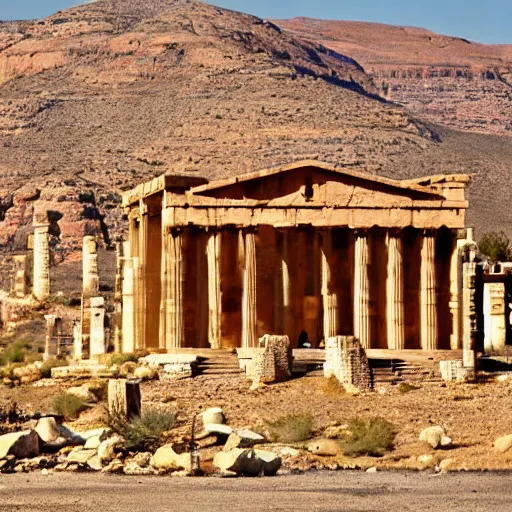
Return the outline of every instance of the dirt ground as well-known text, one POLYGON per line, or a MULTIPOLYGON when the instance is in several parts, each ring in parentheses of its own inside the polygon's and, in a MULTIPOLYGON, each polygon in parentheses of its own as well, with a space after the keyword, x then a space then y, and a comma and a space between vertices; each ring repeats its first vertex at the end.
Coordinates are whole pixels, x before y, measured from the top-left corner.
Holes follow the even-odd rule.
MULTIPOLYGON (((228 424, 234 427, 256 428, 265 419, 273 420, 287 413, 310 413, 315 417, 314 427, 316 435, 322 436, 325 428, 331 425, 344 425, 350 418, 378 416, 385 418, 396 426, 397 434, 394 451, 382 458, 373 460, 373 465, 391 468, 417 468, 415 456, 431 453, 440 459, 452 458, 450 466, 455 469, 512 469, 512 451, 501 455, 493 450, 495 438, 512 433, 512 379, 503 382, 491 381, 475 384, 453 384, 426 383, 417 389, 401 395, 397 386, 381 386, 372 394, 355 396, 343 392, 321 377, 304 377, 250 391, 248 381, 239 376, 213 377, 200 376, 195 378, 169 382, 155 381, 141 383, 143 408, 159 408, 176 412, 183 422, 190 423, 193 414, 212 406, 220 406, 224 410, 228 424), (449 449, 436 452, 417 440, 422 429, 431 425, 442 425, 455 444, 449 449)), ((10 400, 16 401, 27 412, 50 412, 53 397, 68 386, 77 385, 81 381, 67 382, 41 381, 52 385, 36 387, 32 385, 13 388, 0 387, 0 407, 10 400)), ((102 406, 100 405, 82 415, 74 427, 81 429, 97 424, 102 406)))

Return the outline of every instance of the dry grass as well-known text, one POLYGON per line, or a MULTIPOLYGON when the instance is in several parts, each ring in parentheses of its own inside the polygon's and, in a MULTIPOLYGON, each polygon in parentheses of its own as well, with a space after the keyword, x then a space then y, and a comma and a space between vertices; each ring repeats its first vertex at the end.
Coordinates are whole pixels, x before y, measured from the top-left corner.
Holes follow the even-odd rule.
POLYGON ((359 456, 364 455, 377 456, 381 456, 386 452, 392 450, 396 433, 396 427, 385 419, 378 417, 367 419, 354 418, 348 422, 347 436, 339 441, 346 456, 359 456))
POLYGON ((53 398, 53 408, 56 413, 63 416, 67 420, 73 420, 79 417, 80 412, 84 410, 85 406, 85 401, 81 398, 71 394, 65 393, 61 393, 53 398))
POLYGON ((292 414, 294 413, 282 416, 274 421, 265 421, 266 426, 272 441, 284 443, 289 443, 305 441, 311 437, 313 425, 313 416, 310 414, 292 414))

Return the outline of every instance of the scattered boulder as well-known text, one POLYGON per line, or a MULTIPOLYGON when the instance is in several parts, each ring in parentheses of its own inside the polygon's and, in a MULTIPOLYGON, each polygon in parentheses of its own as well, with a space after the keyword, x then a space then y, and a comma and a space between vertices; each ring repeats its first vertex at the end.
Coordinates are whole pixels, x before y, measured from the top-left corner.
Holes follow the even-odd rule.
POLYGON ((98 456, 96 455, 93 456, 87 460, 87 464, 92 470, 97 471, 101 471, 102 467, 102 465, 98 456))
POLYGON ((36 427, 35 426, 35 430, 41 439, 45 443, 49 443, 54 442, 61 436, 61 432, 58 424, 54 417, 44 417, 39 420, 36 427))
POLYGON ((96 456, 97 454, 96 450, 86 450, 80 447, 73 449, 68 455, 67 458, 67 462, 71 462, 75 463, 86 464, 91 458, 96 456))
POLYGON ((264 442, 264 437, 256 433, 249 430, 238 430, 240 431, 233 432, 228 438, 224 447, 224 451, 230 451, 235 448, 248 448, 253 446, 256 444, 264 442))
POLYGON ((1 436, 0 437, 0 460, 8 456, 8 455, 12 455, 19 459, 37 457, 40 453, 40 438, 36 431, 32 430, 6 434, 1 436))
POLYGON ((300 453, 300 451, 294 448, 290 447, 285 447, 281 449, 280 454, 282 456, 295 457, 299 455, 300 453))
POLYGON ((203 412, 201 416, 205 430, 208 424, 215 424, 219 425, 224 423, 224 415, 222 409, 219 407, 213 407, 215 408, 210 408, 203 412))
POLYGON ((222 473, 234 473, 245 476, 258 476, 262 474, 269 476, 275 475, 280 467, 282 462, 280 457, 272 452, 251 449, 245 450, 240 448, 236 448, 230 451, 222 451, 216 454, 214 458, 213 463, 216 467, 220 469, 222 473))
POLYGON ((84 449, 98 449, 102 441, 100 436, 96 435, 91 437, 86 440, 84 447, 84 449))
POLYGON ((366 470, 366 473, 377 473, 377 467, 371 467, 366 470))
POLYGON ((498 451, 500 453, 504 453, 508 451, 512 446, 512 434, 510 435, 503 436, 495 440, 494 445, 494 449, 498 451))
POLYGON ((123 444, 124 443, 124 439, 116 435, 101 442, 97 449, 97 453, 100 461, 102 465, 105 465, 115 458, 115 448, 123 444))
POLYGON ((183 470, 190 471, 191 467, 190 458, 190 454, 188 453, 179 454, 174 451, 173 446, 169 444, 159 448, 152 457, 150 463, 153 468, 163 471, 174 471, 183 470))
POLYGON ((213 424, 207 423, 209 424, 205 424, 204 428, 205 432, 210 434, 214 434, 218 436, 223 436, 227 437, 231 435, 233 433, 233 429, 227 425, 219 424, 213 424))
POLYGON ((428 443, 431 447, 435 449, 441 447, 449 447, 452 443, 452 439, 446 435, 444 429, 440 426, 433 426, 425 429, 421 432, 419 437, 419 441, 428 443))
POLYGON ((430 466, 434 464, 436 459, 435 459, 434 455, 430 454, 425 454, 417 457, 417 462, 423 466, 430 466))
POLYGON ((307 450, 316 455, 323 456, 336 456, 341 452, 341 448, 338 442, 332 439, 316 439, 307 444, 307 450))

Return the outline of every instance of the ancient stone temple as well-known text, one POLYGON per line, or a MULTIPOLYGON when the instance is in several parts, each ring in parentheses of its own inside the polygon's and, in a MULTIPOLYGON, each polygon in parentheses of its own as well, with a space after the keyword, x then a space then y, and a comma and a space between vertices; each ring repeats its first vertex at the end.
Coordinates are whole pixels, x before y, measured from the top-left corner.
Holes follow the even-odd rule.
POLYGON ((333 336, 356 336, 364 348, 437 350, 461 348, 463 338, 460 239, 465 238, 465 190, 470 178, 465 175, 442 175, 404 181, 396 181, 311 160, 211 182, 199 177, 164 175, 127 192, 123 199, 129 218, 129 239, 123 255, 123 278, 122 351, 137 349, 224 348, 256 346, 258 338, 266 334, 288 335, 292 349, 307 342, 315 348, 333 336))

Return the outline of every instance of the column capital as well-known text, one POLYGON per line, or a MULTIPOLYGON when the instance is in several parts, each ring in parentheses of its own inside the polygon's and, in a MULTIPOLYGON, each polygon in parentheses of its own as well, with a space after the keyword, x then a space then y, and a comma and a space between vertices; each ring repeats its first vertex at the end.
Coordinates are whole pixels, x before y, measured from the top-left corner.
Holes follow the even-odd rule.
POLYGON ((402 228, 389 228, 387 231, 387 236, 390 237, 394 238, 398 238, 402 239, 404 235, 404 232, 402 228))
POLYGON ((352 231, 352 232, 355 238, 361 238, 368 237, 369 235, 370 229, 366 228, 358 228, 353 230, 352 231))

